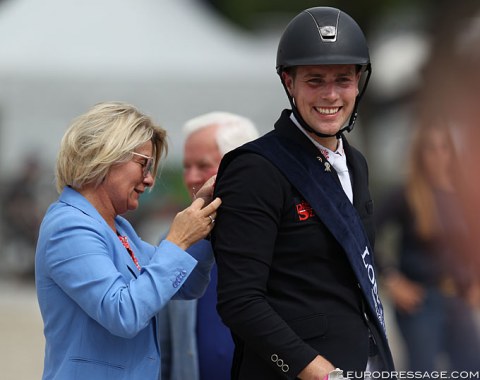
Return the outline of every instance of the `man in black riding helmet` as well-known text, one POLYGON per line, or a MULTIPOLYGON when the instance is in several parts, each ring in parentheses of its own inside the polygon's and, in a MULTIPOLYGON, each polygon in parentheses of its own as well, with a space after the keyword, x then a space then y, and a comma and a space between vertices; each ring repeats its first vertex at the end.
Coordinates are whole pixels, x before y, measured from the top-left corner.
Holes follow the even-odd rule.
POLYGON ((236 345, 232 370, 232 379, 258 380, 281 379, 324 379, 345 374, 350 377, 373 371, 388 371, 394 368, 386 337, 383 310, 379 296, 373 260, 373 206, 368 187, 368 167, 363 155, 347 143, 344 133, 354 127, 359 102, 371 73, 369 53, 363 32, 350 16, 335 8, 317 7, 304 10, 288 24, 279 43, 277 57, 277 70, 293 109, 283 111, 272 132, 224 156, 217 176, 216 193, 223 201, 218 213, 212 241, 218 265, 218 310, 224 322, 231 330, 236 345))

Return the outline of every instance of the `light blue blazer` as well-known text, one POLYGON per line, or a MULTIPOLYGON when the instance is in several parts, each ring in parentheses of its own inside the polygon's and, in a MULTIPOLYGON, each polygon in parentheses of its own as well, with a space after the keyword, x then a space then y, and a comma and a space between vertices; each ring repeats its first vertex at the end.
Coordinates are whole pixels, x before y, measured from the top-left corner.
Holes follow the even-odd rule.
POLYGON ((214 260, 211 252, 198 252, 199 257, 193 257, 172 243, 163 240, 158 247, 142 241, 127 220, 119 216, 115 220, 117 230, 122 235, 128 237, 129 243, 139 262, 142 269, 138 270, 118 237, 96 210, 81 194, 67 186, 56 203, 49 207, 42 223, 36 253, 36 285, 39 304, 44 324, 44 333, 46 341, 43 379, 80 380, 136 380, 158 379, 160 367, 160 353, 156 328, 156 314, 171 299, 192 299, 200 297, 204 292, 209 281, 209 273, 214 260))

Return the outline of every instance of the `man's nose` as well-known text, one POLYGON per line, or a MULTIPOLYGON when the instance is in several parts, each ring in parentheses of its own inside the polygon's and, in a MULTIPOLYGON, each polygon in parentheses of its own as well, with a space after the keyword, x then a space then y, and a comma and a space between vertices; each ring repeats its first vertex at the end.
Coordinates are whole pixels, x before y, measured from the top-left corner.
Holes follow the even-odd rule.
POLYGON ((184 170, 184 180, 187 185, 192 184, 197 184, 201 182, 202 182, 203 178, 201 171, 196 168, 193 167, 188 169, 184 170))
POLYGON ((335 83, 327 83, 322 87, 321 95, 325 98, 336 98, 338 95, 338 90, 335 83))

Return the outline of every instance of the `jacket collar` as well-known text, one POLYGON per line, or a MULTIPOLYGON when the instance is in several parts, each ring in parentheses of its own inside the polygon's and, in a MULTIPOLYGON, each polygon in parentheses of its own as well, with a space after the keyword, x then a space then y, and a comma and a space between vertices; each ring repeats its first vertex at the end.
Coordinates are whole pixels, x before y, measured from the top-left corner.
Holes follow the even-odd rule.
POLYGON ((79 210, 85 214, 90 216, 96 220, 107 225, 107 224, 103 217, 99 213, 93 205, 81 194, 76 190, 66 185, 59 197, 59 201, 69 205, 79 210))
MULTIPOLYGON (((274 126, 276 132, 283 136, 287 137, 289 139, 294 141, 305 149, 313 154, 318 155, 318 149, 308 138, 294 123, 291 119, 290 116, 292 112, 290 109, 284 109, 282 112, 280 117, 277 121, 274 126)), ((347 157, 347 162, 349 155, 350 147, 347 140, 343 134, 341 136, 344 150, 347 157)))
POLYGON ((276 132, 294 142, 313 155, 318 155, 318 149, 314 145, 298 128, 293 122, 290 118, 292 111, 289 109, 284 109, 282 112, 280 117, 277 121, 274 126, 276 132))
MULTIPOLYGON (((275 128, 275 132, 295 142, 303 148, 308 153, 318 156, 319 153, 317 148, 297 127, 290 118, 292 111, 289 109, 284 109, 274 126, 275 128)), ((358 165, 359 165, 358 161, 353 158, 355 149, 349 145, 347 138, 342 134, 343 147, 347 160, 347 164, 349 168, 350 176, 354 197, 354 205, 358 207, 356 200, 355 194, 358 190, 358 186, 360 182, 356 180, 356 175, 358 175, 359 171, 362 172, 358 165)))

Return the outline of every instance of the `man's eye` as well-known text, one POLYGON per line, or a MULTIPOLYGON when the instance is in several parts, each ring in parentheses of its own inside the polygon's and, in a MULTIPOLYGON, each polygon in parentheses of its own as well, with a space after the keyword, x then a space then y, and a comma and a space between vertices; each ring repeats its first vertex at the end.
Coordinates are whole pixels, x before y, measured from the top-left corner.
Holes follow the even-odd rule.
POLYGON ((347 84, 352 82, 352 78, 348 77, 341 77, 337 79, 337 82, 344 84, 347 84))

